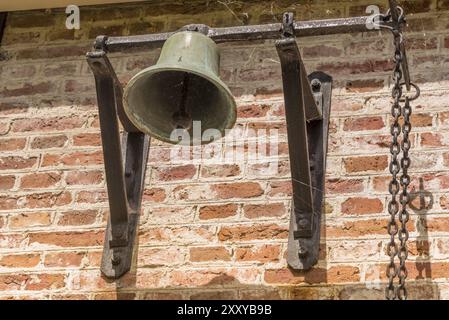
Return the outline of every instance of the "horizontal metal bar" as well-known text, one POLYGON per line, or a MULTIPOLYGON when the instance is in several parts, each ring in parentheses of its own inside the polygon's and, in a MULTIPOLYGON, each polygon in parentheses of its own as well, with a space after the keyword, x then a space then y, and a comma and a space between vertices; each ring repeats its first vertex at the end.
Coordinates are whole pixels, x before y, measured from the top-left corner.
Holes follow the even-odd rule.
MULTIPOLYGON (((300 37, 326 35, 342 33, 360 32, 379 31, 374 29, 367 29, 366 24, 368 16, 359 17, 306 21, 298 21, 294 23, 294 31, 296 37, 300 37)), ((281 22, 271 24, 229 27, 223 28, 210 28, 208 31, 208 36, 218 43, 233 41, 266 40, 273 39, 279 39, 282 26, 281 22)), ((174 32, 163 33, 121 37, 109 37, 105 42, 105 49, 110 52, 118 52, 130 48, 154 48, 161 47, 163 44, 174 32)))

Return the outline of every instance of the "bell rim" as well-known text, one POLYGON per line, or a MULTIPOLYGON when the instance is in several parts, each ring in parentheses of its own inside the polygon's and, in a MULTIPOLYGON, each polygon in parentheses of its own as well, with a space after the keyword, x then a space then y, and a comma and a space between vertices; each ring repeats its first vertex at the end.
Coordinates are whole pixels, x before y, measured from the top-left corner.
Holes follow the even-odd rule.
MULTIPOLYGON (((237 115, 237 104, 234 97, 226 84, 216 75, 206 70, 199 71, 201 68, 194 69, 190 69, 186 67, 180 67, 179 65, 163 64, 157 64, 142 70, 132 77, 125 87, 123 93, 122 104, 123 102, 123 108, 128 119, 142 132, 161 141, 176 145, 181 144, 181 142, 175 143, 171 140, 158 134, 151 130, 147 130, 149 127, 142 127, 130 114, 127 99, 131 86, 139 80, 144 74, 148 76, 148 72, 151 72, 151 75, 166 71, 174 71, 189 72, 214 83, 214 85, 222 87, 231 102, 230 118, 222 129, 218 129, 222 135, 221 138, 225 137, 224 133, 226 129, 231 129, 235 126, 237 115)), ((201 145, 206 145, 212 142, 203 142, 201 139, 201 145)), ((193 145, 193 141, 191 139, 191 143, 185 145, 193 145)))

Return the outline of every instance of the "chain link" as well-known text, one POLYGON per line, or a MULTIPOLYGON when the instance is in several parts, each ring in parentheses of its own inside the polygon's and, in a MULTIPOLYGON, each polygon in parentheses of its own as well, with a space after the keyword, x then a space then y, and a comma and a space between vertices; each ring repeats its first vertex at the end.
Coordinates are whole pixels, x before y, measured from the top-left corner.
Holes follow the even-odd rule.
MULTIPOLYGON (((411 115, 412 111, 409 100, 413 100, 419 96, 419 88, 413 84, 413 86, 416 90, 416 94, 414 98, 403 97, 403 93, 401 80, 403 76, 401 66, 404 57, 401 49, 403 38, 401 32, 398 28, 391 28, 394 38, 395 51, 393 61, 395 65, 393 73, 393 82, 392 95, 393 101, 391 109, 392 123, 390 130, 392 140, 390 148, 391 158, 389 168, 392 177, 389 186, 389 192, 391 196, 388 206, 388 212, 390 216, 387 226, 387 231, 390 236, 390 240, 387 246, 387 254, 390 259, 386 272, 388 283, 385 293, 387 300, 398 299, 404 300, 407 299, 407 291, 405 285, 405 281, 407 277, 406 259, 408 255, 407 242, 409 235, 407 228, 407 223, 409 220, 409 215, 408 206, 410 202, 410 195, 408 191, 408 187, 410 183, 410 178, 408 171, 411 161, 409 155, 411 144, 409 137, 411 129, 411 115), (401 128, 400 121, 401 115, 403 119, 402 132, 403 136, 400 144, 399 137, 401 133, 401 128), (397 275, 399 282, 396 288, 394 283, 394 279, 397 275), (398 255, 399 262, 399 266, 396 265, 395 259, 398 255), (399 163, 398 156, 402 150, 402 157, 399 163), (396 218, 397 216, 401 226, 399 228, 396 218), (396 234, 399 241, 399 247, 396 241, 396 234), (401 109, 401 102, 405 103, 401 109), (402 169, 400 177, 397 177, 402 169)), ((401 15, 399 18, 399 23, 404 22, 403 12, 401 8, 401 15)))

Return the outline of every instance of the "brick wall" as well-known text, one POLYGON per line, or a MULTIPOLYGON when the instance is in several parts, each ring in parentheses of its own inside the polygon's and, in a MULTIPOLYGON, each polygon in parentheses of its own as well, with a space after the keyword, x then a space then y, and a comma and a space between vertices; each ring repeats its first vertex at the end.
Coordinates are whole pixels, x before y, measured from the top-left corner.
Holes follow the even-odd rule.
MULTIPOLYGON (((125 35, 174 30, 188 23, 205 23, 211 26, 225 26, 279 21, 282 11, 293 10, 298 20, 364 15, 366 5, 379 4, 384 9, 386 1, 207 1, 150 1, 140 4, 87 7, 81 9, 81 30, 65 30, 65 13, 61 10, 10 13, 8 18, 0 54, 0 299, 69 299, 258 298, 315 299, 383 298, 386 261, 386 210, 388 176, 392 39, 390 33, 348 34, 297 39, 308 71, 321 70, 331 74, 334 80, 326 185, 326 213, 323 217, 321 255, 318 265, 308 272, 291 272, 285 262, 291 193, 282 99, 280 68, 273 42, 234 43, 222 45, 222 76, 238 100, 238 127, 246 131, 252 128, 278 128, 280 133, 278 172, 270 174, 265 170, 269 163, 255 163, 248 160, 220 165, 170 163, 170 145, 154 141, 150 152, 135 261, 131 272, 116 282, 102 278, 99 268, 108 208, 93 77, 83 57, 97 34, 125 35)), ((423 93, 413 106, 412 165, 413 187, 417 193, 422 178, 421 198, 416 196, 410 222, 409 269, 409 289, 411 298, 449 299, 449 110, 449 58, 449 0, 402 1, 408 15, 408 54, 412 77, 421 87, 423 93)), ((160 50, 116 54, 109 56, 124 83, 138 71, 156 61, 160 50)))

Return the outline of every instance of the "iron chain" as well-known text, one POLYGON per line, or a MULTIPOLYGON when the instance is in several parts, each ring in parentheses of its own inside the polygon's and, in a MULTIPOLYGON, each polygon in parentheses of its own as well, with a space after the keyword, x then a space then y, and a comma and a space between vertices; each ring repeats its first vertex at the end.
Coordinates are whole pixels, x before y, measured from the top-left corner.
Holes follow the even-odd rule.
MULTIPOLYGON (((391 28, 394 38, 395 51, 393 61, 395 65, 393 73, 393 82, 392 95, 393 101, 391 109, 392 122, 390 130, 392 138, 390 149, 391 157, 389 168, 392 177, 389 186, 389 192, 391 196, 388 206, 388 212, 390 216, 387 226, 387 230, 390 237, 390 240, 387 246, 387 254, 390 259, 386 272, 388 283, 385 294, 388 300, 399 299, 403 300, 407 299, 407 291, 405 285, 405 281, 407 277, 406 259, 408 255, 407 242, 409 235, 407 228, 407 223, 409 220, 409 215, 408 206, 410 202, 410 195, 408 189, 410 182, 410 178, 408 171, 411 161, 409 156, 409 152, 411 144, 409 137, 411 129, 411 115, 412 111, 409 97, 403 97, 403 87, 404 83, 401 82, 403 76, 401 67, 404 57, 403 52, 401 49, 403 38, 399 28, 391 28), (402 140, 399 144, 399 137, 401 133, 401 127, 400 123, 401 115, 403 120, 402 129, 402 140), (399 283, 395 287, 394 280, 395 276, 399 278, 399 283), (399 266, 396 265, 395 259, 398 255, 399 262, 399 266), (398 157, 402 151, 402 157, 399 163, 398 157), (395 242, 398 235, 399 245, 395 242), (398 225, 397 216, 401 226, 398 225)), ((416 96, 411 99, 413 100, 419 95, 419 90, 417 86, 413 85, 416 90, 416 96)), ((402 14, 399 18, 399 24, 404 22, 404 18, 402 14)))

